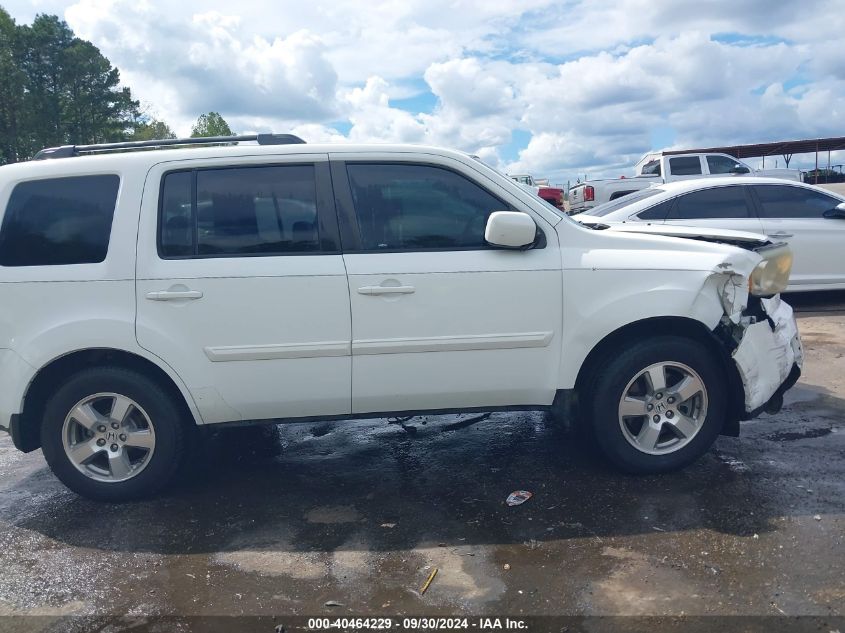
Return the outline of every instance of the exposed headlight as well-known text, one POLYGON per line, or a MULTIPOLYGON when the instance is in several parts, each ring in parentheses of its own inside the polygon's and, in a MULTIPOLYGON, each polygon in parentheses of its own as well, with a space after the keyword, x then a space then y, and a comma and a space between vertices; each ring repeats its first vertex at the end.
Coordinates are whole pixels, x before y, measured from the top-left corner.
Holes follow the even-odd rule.
POLYGON ((770 296, 784 291, 788 284, 792 265, 793 257, 791 250, 785 243, 756 251, 764 258, 752 272, 749 278, 749 293, 758 296, 770 296))

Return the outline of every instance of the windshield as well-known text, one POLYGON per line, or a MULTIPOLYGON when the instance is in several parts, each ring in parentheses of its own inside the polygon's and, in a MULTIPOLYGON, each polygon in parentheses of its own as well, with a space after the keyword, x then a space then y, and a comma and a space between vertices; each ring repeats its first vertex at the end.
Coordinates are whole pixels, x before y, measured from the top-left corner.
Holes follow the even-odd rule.
POLYGON ((661 176, 661 168, 659 160, 652 160, 644 165, 641 171, 641 175, 654 175, 661 176))
POLYGON ((664 192, 662 188, 654 187, 637 191, 620 197, 616 199, 594 207, 584 212, 583 215, 598 216, 604 216, 612 212, 636 202, 664 192))

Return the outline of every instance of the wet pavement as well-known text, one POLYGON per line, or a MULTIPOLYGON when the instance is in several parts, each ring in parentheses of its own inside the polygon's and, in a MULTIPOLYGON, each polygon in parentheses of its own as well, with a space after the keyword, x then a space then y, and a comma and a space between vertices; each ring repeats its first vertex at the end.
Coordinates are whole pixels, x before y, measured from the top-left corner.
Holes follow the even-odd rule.
POLYGON ((611 471, 578 441, 536 413, 416 417, 407 423, 413 430, 382 420, 336 422, 222 431, 197 455, 177 486, 156 500, 108 506, 87 501, 64 489, 48 470, 39 451, 25 456, 14 450, 8 437, 0 437, 0 615, 40 615, 44 618, 0 619, 0 630, 118 630, 128 622, 142 627, 154 615, 447 615, 462 614, 845 616, 845 293, 794 298, 807 355, 805 374, 779 414, 744 423, 741 438, 720 438, 712 451, 681 473, 635 478, 611 471), (519 488, 534 492, 534 497, 519 507, 507 507, 505 497, 519 488), (420 589, 434 568, 439 571, 424 595, 420 589))

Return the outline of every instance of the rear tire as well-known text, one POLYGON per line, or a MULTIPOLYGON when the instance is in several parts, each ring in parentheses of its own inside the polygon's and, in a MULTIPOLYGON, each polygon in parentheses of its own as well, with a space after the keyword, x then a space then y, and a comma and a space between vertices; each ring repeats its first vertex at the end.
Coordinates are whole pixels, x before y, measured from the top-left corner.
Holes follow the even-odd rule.
POLYGON ((138 372, 118 367, 103 367, 85 370, 69 378, 48 400, 41 426, 41 440, 44 456, 54 474, 69 488, 81 495, 98 501, 117 502, 153 495, 170 481, 184 459, 185 447, 185 422, 179 403, 155 381, 138 372))
POLYGON ((676 336, 662 336, 636 342, 617 355, 607 359, 594 375, 595 380, 590 391, 591 428, 600 451, 614 465, 624 471, 636 474, 660 473, 679 469, 693 462, 709 450, 722 428, 727 404, 727 384, 720 364, 706 346, 692 339, 676 336))

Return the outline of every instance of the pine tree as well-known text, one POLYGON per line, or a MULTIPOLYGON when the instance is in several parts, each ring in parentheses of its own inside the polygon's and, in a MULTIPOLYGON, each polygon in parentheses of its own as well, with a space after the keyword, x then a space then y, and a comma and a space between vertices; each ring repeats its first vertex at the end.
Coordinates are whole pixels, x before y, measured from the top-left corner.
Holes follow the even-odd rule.
POLYGON ((18 34, 17 27, 14 21, 6 11, 0 7, 0 164, 15 162, 18 158, 19 151, 18 138, 22 105, 24 97, 24 76, 19 67, 18 44, 18 34))
POLYGON ((7 162, 29 158, 41 148, 67 144, 86 144, 125 140, 133 135, 140 115, 138 102, 133 99, 129 88, 121 86, 119 73, 94 45, 76 37, 66 23, 56 16, 38 15, 30 26, 16 25, 7 12, 0 8, 0 161, 7 162))

